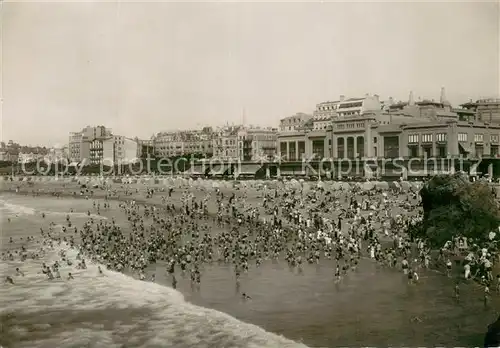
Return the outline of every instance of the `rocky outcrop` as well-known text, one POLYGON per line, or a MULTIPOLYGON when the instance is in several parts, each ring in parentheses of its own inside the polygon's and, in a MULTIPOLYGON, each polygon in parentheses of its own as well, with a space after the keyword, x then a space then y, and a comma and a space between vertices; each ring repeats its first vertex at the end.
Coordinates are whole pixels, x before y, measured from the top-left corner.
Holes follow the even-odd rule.
POLYGON ((496 321, 488 326, 488 329, 485 335, 484 342, 484 347, 500 347, 500 316, 496 321))
POLYGON ((423 220, 416 226, 410 230, 412 236, 425 238, 433 247, 442 247, 447 241, 460 236, 479 240, 486 240, 490 231, 497 231, 500 221, 500 215, 494 194, 488 184, 483 182, 469 182, 467 177, 460 174, 444 175, 435 176, 425 183, 420 192, 424 214, 423 220))

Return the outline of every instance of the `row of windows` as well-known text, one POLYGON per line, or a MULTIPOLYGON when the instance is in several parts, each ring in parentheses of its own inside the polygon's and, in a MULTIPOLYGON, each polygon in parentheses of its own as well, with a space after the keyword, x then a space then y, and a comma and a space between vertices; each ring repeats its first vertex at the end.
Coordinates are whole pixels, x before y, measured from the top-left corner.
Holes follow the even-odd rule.
MULTIPOLYGON (((421 143, 429 143, 433 141, 434 134, 430 133, 428 134, 422 134, 421 139, 421 143)), ((447 141, 447 133, 438 133, 435 134, 437 142, 443 142, 447 141)), ((410 134, 408 137, 408 143, 418 143, 420 135, 418 134, 410 134)), ((458 142, 468 142, 468 133, 458 133, 458 142)), ((474 134, 474 142, 484 142, 484 134, 478 133, 480 134, 474 134)), ((499 135, 490 135, 490 141, 494 143, 499 143, 499 135)))
POLYGON ((362 106, 362 102, 355 102, 353 103, 349 103, 341 104, 339 107, 339 109, 343 108, 360 107, 362 106))
POLYGON ((290 131, 294 130, 298 127, 296 126, 290 126, 288 127, 280 127, 280 131, 288 131, 286 130, 290 131))
POLYGON ((318 107, 318 111, 324 111, 335 110, 337 109, 337 105, 333 105, 329 106, 322 106, 318 107))
POLYGON ((340 118, 341 117, 346 116, 358 116, 360 115, 360 111, 350 111, 348 112, 343 112, 339 113, 340 118))
POLYGON ((170 145, 168 146, 156 146, 156 149, 177 149, 181 148, 190 149, 199 149, 210 148, 213 146, 209 145, 208 146, 196 145, 187 145, 183 146, 179 145, 170 145))
MULTIPOLYGON (((426 156, 427 157, 441 157, 443 158, 448 156, 447 147, 445 146, 440 146, 436 148, 436 151, 433 151, 432 147, 422 147, 419 153, 419 148, 415 146, 411 146, 408 150, 409 150, 409 156, 412 157, 426 156)), ((476 156, 480 157, 484 155, 484 150, 482 145, 476 145, 475 150, 476 156)), ((491 146, 490 151, 490 156, 496 157, 499 153, 499 149, 498 145, 494 145, 496 146, 491 146)))
POLYGON ((429 143, 433 141, 433 135, 431 134, 423 134, 422 137, 422 142, 427 143, 429 143))
POLYGON ((365 127, 365 123, 363 122, 354 122, 350 123, 340 123, 336 125, 337 129, 350 129, 359 128, 363 128, 365 127))
MULTIPOLYGON (((459 133, 458 136, 458 141, 463 142, 467 142, 468 140, 468 134, 466 133, 459 133)), ((478 134, 474 134, 474 142, 483 142, 484 140, 484 135, 480 133, 478 134)), ((490 141, 496 143, 497 143, 499 138, 498 135, 490 135, 490 141)))
POLYGON ((90 145, 90 149, 98 149, 102 148, 103 144, 102 141, 93 141, 90 145))
POLYGON ((467 133, 459 133, 458 136, 458 141, 462 142, 466 142, 468 138, 468 137, 467 133))
MULTIPOLYGON (((429 143, 433 142, 433 138, 434 134, 430 133, 426 134, 422 134, 421 141, 422 139, 422 143, 429 143)), ((412 144, 413 143, 418 143, 419 141, 419 134, 410 134, 408 137, 408 143, 412 144)), ((447 134, 445 133, 437 133, 436 136, 436 141, 439 142, 443 142, 447 141, 447 134)))

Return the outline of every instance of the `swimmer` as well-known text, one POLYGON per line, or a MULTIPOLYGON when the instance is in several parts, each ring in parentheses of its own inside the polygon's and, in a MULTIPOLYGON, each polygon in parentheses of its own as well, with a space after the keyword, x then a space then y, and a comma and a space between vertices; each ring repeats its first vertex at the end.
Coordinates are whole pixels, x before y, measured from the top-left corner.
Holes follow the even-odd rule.
POLYGON ((49 280, 53 280, 54 278, 54 277, 51 270, 49 269, 51 268, 47 268, 46 273, 47 276, 49 280))
POLYGON ((98 267, 98 271, 100 275, 103 275, 103 272, 100 265, 98 267))
POLYGON ((74 279, 74 278, 71 272, 68 273, 68 278, 67 279, 69 280, 74 279))
POLYGON ((20 276, 24 276, 24 273, 18 268, 16 268, 16 275, 20 276))
POLYGON ((451 277, 452 263, 449 258, 446 263, 447 275, 449 277, 451 277))
POLYGON ((251 297, 245 293, 242 293, 242 299, 244 300, 251 299, 251 297))
POLYGON ((341 276, 340 272, 339 265, 337 264, 335 272, 335 277, 337 282, 341 280, 341 276))
POLYGON ((488 285, 485 285, 484 292, 484 306, 487 307, 489 302, 490 292, 488 285))
POLYGON ((10 276, 6 276, 5 281, 5 283, 9 283, 13 285, 14 285, 14 281, 12 277, 10 276))
POLYGON ((408 284, 413 284, 414 282, 414 271, 411 269, 410 268, 407 274, 408 280, 408 284))

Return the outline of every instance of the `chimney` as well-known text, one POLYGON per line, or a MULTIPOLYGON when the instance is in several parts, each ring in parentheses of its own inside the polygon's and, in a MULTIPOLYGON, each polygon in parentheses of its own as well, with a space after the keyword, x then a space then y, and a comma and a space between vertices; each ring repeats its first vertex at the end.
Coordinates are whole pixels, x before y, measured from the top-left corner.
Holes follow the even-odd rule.
POLYGON ((376 100, 379 100, 379 96, 380 95, 376 94, 374 96, 376 100))
POLYGON ((368 98, 369 96, 369 94, 367 93, 365 93, 365 98, 368 98))
POLYGON ((345 97, 345 95, 340 95, 339 99, 341 102, 344 101, 345 97))
POLYGON ((391 106, 394 102, 393 97, 389 97, 389 103, 391 106))
POLYGON ((413 93, 414 92, 410 91, 408 102, 408 103, 409 106, 413 106, 414 104, 414 100, 413 93))
POLYGON ((441 88, 440 103, 442 103, 446 102, 445 87, 443 87, 441 88))

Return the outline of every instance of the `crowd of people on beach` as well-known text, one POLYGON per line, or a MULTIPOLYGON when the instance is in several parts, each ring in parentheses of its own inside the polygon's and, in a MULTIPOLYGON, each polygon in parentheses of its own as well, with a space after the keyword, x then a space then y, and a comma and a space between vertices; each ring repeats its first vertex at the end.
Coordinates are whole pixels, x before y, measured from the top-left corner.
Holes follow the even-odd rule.
MULTIPOLYGON (((450 277, 458 277, 452 297, 460 300, 460 282, 474 279, 484 287, 484 303, 488 305, 492 284, 500 293, 500 274, 494 278, 492 271, 495 254, 493 250, 475 245, 473 241, 460 238, 449 242, 435 254, 423 240, 412 240, 407 233, 410 226, 422 218, 418 191, 398 188, 363 190, 355 186, 348 190, 328 190, 319 186, 305 191, 301 186, 285 184, 269 188, 265 183, 251 189, 257 194, 249 198, 248 189, 224 191, 218 188, 152 187, 133 188, 121 184, 119 188, 106 187, 104 202, 93 198, 93 194, 86 187, 78 193, 95 202, 83 226, 75 226, 68 213, 65 225, 58 229, 52 222, 47 230, 41 229, 38 237, 33 236, 21 242, 22 247, 3 250, 1 257, 6 261, 44 258, 44 254, 64 242, 78 250, 76 265, 61 251, 59 260, 51 264, 43 264, 40 273, 50 281, 63 278, 59 271, 61 262, 79 269, 87 269, 87 260, 99 264, 99 274, 111 270, 133 275, 142 280, 155 281, 156 276, 150 265, 162 265, 173 289, 177 287, 178 276, 190 279, 192 291, 200 291, 204 266, 213 263, 229 264, 233 268, 236 292, 244 299, 250 299, 251 295, 242 291, 240 279, 242 274, 260 266, 265 262, 286 262, 291 272, 304 273, 304 264, 317 264, 325 260, 333 260, 332 280, 338 284, 352 272, 356 272, 360 258, 369 258, 382 266, 401 271, 410 286, 418 284, 420 273, 428 269, 441 270, 450 277), (114 218, 107 220, 94 217, 116 205, 128 222, 127 226, 119 225, 114 218), (129 197, 142 195, 146 201, 156 195, 161 196, 161 204, 140 203, 129 197), (35 252, 26 247, 39 238, 39 246, 35 252), (182 194, 180 202, 172 200, 173 192, 182 194), (203 195, 195 195, 193 190, 201 190, 203 195)), ((15 286, 15 278, 24 276, 24 270, 20 267, 4 280, 15 286)), ((71 272, 63 276, 69 281, 75 277, 71 272)), ((48 219, 44 213, 42 219, 48 219)))

